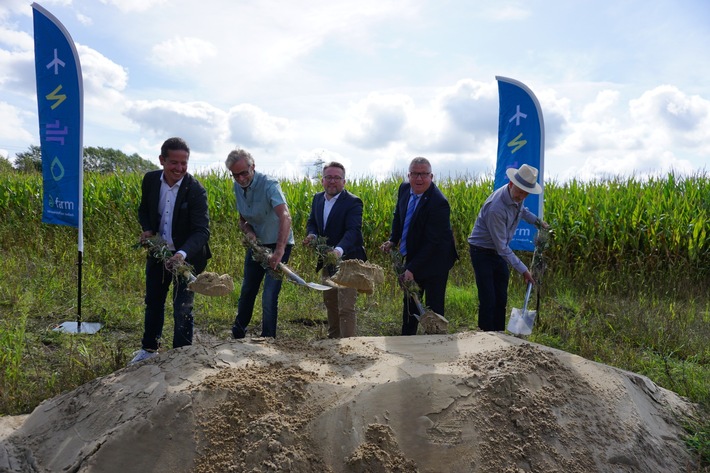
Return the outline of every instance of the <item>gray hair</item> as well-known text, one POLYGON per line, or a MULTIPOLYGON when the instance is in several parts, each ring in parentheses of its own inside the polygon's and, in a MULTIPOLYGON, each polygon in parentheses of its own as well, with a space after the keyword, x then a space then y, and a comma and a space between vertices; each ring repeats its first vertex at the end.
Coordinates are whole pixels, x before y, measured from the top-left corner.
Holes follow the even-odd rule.
POLYGON ((231 169, 232 166, 237 162, 241 160, 246 160, 249 167, 254 165, 254 160, 251 154, 247 151, 243 149, 239 148, 230 152, 225 162, 227 169, 231 169))
POLYGON ((431 164, 429 160, 423 157, 415 157, 410 163, 409 168, 411 171, 412 166, 419 165, 427 165, 431 172, 431 164))

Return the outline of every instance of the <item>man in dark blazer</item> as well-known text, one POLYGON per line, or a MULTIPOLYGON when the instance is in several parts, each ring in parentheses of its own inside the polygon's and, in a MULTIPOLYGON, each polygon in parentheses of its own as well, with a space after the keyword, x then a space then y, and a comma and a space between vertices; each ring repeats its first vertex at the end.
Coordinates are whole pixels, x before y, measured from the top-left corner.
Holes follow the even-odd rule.
MULTIPOLYGON (((381 245, 380 249, 388 254, 398 243, 405 262, 405 270, 401 277, 404 281, 415 281, 420 289, 419 298, 433 311, 443 316, 445 311, 445 294, 449 271, 458 258, 450 221, 450 207, 448 201, 434 183, 431 165, 426 158, 418 157, 413 159, 409 166, 408 181, 400 185, 389 240, 381 245)), ((412 314, 420 315, 414 301, 404 294, 402 335, 415 335, 418 327, 418 321, 412 314)))
POLYGON ((182 138, 170 138, 163 143, 159 159, 163 169, 145 173, 142 183, 142 194, 138 215, 142 231, 140 238, 142 242, 157 235, 164 241, 172 255, 166 262, 149 253, 146 262, 146 276, 145 317, 142 349, 136 353, 132 363, 155 356, 159 347, 164 323, 165 303, 170 284, 173 283, 173 314, 174 322, 173 349, 192 344, 194 322, 192 313, 194 293, 187 289, 187 279, 174 275, 174 269, 186 263, 192 266, 194 276, 203 271, 211 255, 208 243, 210 235, 207 197, 205 188, 187 171, 190 149, 182 138))
MULTIPOLYGON (((331 252, 334 260, 358 259, 366 262, 366 254, 363 244, 362 226, 363 200, 344 189, 346 183, 344 166, 336 161, 324 165, 322 181, 324 191, 316 194, 313 199, 310 213, 307 223, 307 236, 302 243, 309 245, 319 236, 326 237, 326 245, 333 248, 331 252)), ((335 288, 322 292, 328 315, 328 338, 341 338, 356 336, 356 319, 355 306, 357 295, 357 288, 335 288)), ((323 269, 323 279, 334 275, 336 271, 335 264, 325 264, 322 255, 318 260, 316 271, 323 269)))

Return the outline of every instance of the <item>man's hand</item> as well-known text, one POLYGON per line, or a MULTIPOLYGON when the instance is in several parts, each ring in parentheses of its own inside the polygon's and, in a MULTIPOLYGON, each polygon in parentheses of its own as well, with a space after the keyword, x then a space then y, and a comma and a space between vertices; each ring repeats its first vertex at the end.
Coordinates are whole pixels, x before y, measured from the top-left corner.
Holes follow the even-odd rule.
POLYGON ((304 246, 308 246, 316 239, 316 235, 312 234, 308 234, 304 239, 302 243, 304 246))
POLYGON ((389 241, 385 241, 380 247, 380 250, 384 253, 388 253, 391 251, 393 244, 393 242, 388 240, 389 241))
POLYGON ((141 243, 145 243, 145 241, 154 236, 154 232, 149 230, 145 231, 143 231, 140 235, 139 240, 141 243))
POLYGON ((180 266, 185 263, 183 262, 185 261, 183 256, 182 253, 178 252, 165 262, 165 266, 168 270, 172 270, 172 269, 180 266))
POLYGON ((284 253, 284 249, 282 249, 276 248, 272 254, 269 258, 269 265, 272 269, 276 270, 283 257, 284 253))
POLYGON ((526 283, 530 283, 534 285, 536 284, 536 283, 530 271, 525 271, 522 275, 526 282, 526 283))

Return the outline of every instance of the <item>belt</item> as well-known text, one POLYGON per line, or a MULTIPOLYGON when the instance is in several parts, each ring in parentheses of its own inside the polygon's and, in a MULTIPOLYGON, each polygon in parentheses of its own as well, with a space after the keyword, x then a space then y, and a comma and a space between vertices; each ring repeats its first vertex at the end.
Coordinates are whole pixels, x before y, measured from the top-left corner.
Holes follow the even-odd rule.
POLYGON ((490 248, 486 248, 473 245, 470 245, 470 248, 475 252, 483 253, 485 254, 498 255, 497 251, 494 249, 490 248))

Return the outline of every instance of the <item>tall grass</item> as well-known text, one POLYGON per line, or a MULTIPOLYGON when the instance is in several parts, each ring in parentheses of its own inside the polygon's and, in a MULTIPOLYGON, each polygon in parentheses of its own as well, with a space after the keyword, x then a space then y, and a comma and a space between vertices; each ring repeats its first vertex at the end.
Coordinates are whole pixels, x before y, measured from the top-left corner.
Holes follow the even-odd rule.
MULTIPOLYGON (((661 385, 706 405, 710 400, 710 299, 707 288, 710 277, 710 180, 704 173, 683 177, 672 174, 651 179, 619 178, 590 182, 546 183, 544 219, 553 225, 556 235, 546 256, 548 268, 543 286, 539 322, 531 339, 648 376, 661 385)), ((67 336, 51 330, 57 323, 76 317, 76 228, 41 224, 41 175, 7 174, 0 176, 0 249, 2 256, 0 286, 0 414, 27 412, 46 398, 124 366, 132 350, 138 348, 143 323, 144 253, 132 248, 140 231, 136 216, 142 175, 86 175, 84 197, 84 254, 82 312, 84 321, 99 321, 105 326, 97 335, 82 337, 67 336)), ((364 201, 364 239, 369 258, 386 269, 387 281, 372 295, 358 298, 360 335, 397 335, 400 327, 401 296, 388 261, 377 249, 388 236, 399 178, 385 180, 357 179, 346 186, 364 201)), ((462 176, 437 183, 451 203, 453 228, 461 259, 452 270, 447 295, 447 315, 452 332, 476 328, 477 298, 466 242, 479 209, 493 188, 492 179, 462 176)), ((244 254, 236 221, 232 182, 224 172, 199 176, 208 193, 214 255, 207 269, 233 275, 239 288, 244 254)), ((287 283, 282 291, 279 330, 282 336, 325 338, 324 315, 320 294, 287 283)), ((313 194, 320 190, 318 183, 304 180, 281 182, 291 211, 297 244, 290 264, 307 279, 316 280, 313 253, 300 246, 313 194)), ((196 330, 227 337, 239 291, 222 298, 196 298, 196 330)), ((509 307, 521 307, 524 287, 520 278, 512 277, 509 307)), ((258 306, 253 323, 259 323, 258 306)))

